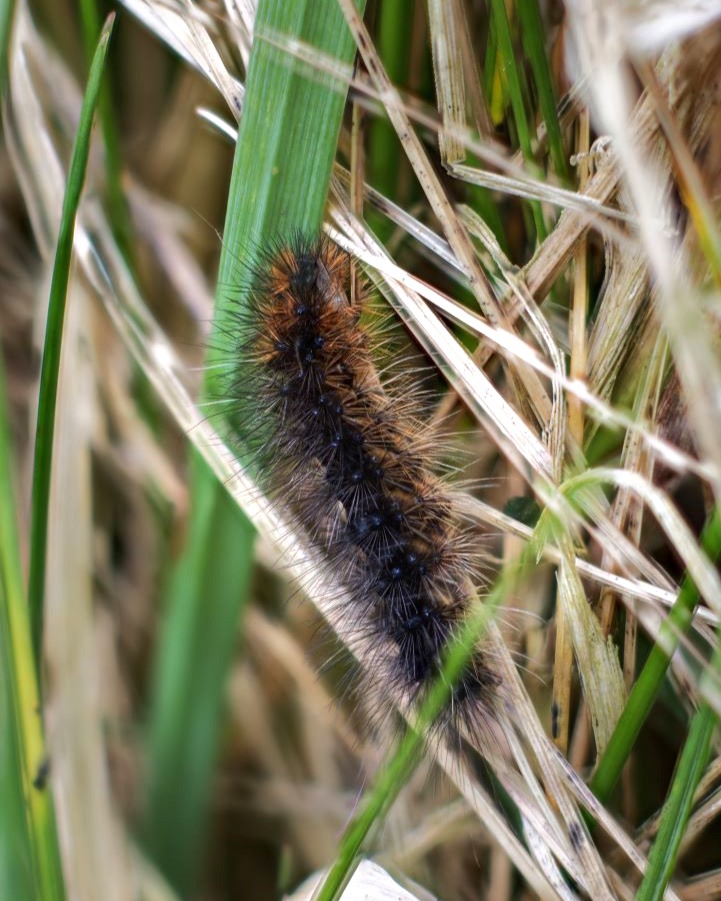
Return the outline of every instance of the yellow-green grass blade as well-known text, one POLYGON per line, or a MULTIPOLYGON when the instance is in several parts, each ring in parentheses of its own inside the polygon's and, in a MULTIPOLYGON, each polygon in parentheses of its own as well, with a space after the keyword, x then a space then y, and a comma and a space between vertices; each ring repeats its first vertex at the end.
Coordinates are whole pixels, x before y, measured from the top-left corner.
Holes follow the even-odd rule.
POLYGON ((65 898, 50 790, 41 779, 47 763, 39 706, 38 687, 17 531, 15 493, 17 483, 14 479, 4 375, 0 365, 0 495, 3 499, 0 512, 0 799, 0 898, 59 900, 65 898))
MULTIPOLYGON (((0 794, 3 799, 3 806, 0 812, 0 833, 5 838, 0 844, 0 893, 1 897, 32 898, 39 895, 39 876, 32 851, 32 838, 25 815, 23 789, 23 765, 16 737, 17 728, 15 703, 12 693, 13 686, 6 649, 3 648, 2 671, 0 675, 0 727, 5 738, 0 747, 0 794)), ((5 608, 7 600, 0 588, 0 603, 5 608)))
MULTIPOLYGON (((198 878, 213 770, 217 757, 224 685, 237 641, 238 624, 248 593, 252 567, 254 531, 242 518, 203 463, 193 466, 191 519, 188 544, 170 582, 154 680, 149 731, 149 775, 144 833, 147 850, 180 894, 189 893, 198 878)), ((250 276, 268 243, 298 231, 313 234, 320 230, 348 85, 303 68, 283 47, 283 40, 299 39, 347 66, 353 61, 354 46, 335 0, 307 0, 290 4, 280 0, 262 0, 258 9, 243 110, 231 177, 219 271, 214 327, 205 392, 212 401, 222 396, 223 374, 232 363, 227 335, 233 331, 233 319, 242 307, 250 276)))
POLYGON ((67 185, 64 198, 52 277, 41 369, 32 486, 31 539, 29 582, 29 598, 33 647, 36 665, 41 671, 45 571, 46 567, 47 535, 53 440, 62 337, 76 216, 86 172, 94 114, 98 99, 103 70, 114 19, 113 14, 105 24, 91 65, 69 169, 67 185))

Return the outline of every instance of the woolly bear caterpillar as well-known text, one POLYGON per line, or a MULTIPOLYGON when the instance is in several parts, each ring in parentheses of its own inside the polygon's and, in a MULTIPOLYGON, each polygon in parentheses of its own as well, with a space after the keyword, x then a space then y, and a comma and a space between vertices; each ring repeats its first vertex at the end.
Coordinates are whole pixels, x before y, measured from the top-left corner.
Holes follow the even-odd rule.
MULTIPOLYGON (((234 412, 232 424, 242 445, 253 450, 259 485, 298 521, 311 541, 321 547, 326 559, 348 591, 344 616, 364 639, 380 682, 405 701, 416 701, 439 671, 442 655, 468 610, 479 574, 476 558, 457 519, 449 493, 433 471, 433 447, 404 392, 384 386, 373 362, 368 335, 360 320, 365 296, 350 296, 350 256, 326 238, 311 239, 299 235, 269 250, 253 281, 248 310, 238 316, 238 364, 227 397, 234 412)), ((454 688, 450 708, 454 718, 470 721, 480 709, 488 709, 488 693, 498 681, 476 651, 454 688)))

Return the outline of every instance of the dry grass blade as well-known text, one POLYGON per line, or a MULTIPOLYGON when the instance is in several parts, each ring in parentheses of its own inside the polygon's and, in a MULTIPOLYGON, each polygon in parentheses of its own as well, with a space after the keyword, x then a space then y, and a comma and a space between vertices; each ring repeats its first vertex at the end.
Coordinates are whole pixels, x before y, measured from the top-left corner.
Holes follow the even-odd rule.
POLYGON ((151 0, 122 0, 124 6, 132 13, 152 32, 165 42, 184 60, 199 71, 217 87, 236 118, 241 114, 244 91, 243 85, 230 74, 217 49, 207 27, 213 21, 202 13, 198 6, 184 0, 171 0, 167 3, 158 3, 151 0))
POLYGON ((465 151, 457 136, 465 127, 465 94, 462 74, 457 63, 461 57, 459 32, 462 20, 459 5, 456 1, 433 0, 429 4, 429 29, 431 33, 436 87, 443 126, 439 136, 441 155, 451 165, 465 158, 465 151))
POLYGON ((140 885, 138 874, 131 865, 131 852, 111 796, 103 742, 103 703, 95 682, 102 639, 92 608, 92 550, 91 449, 97 418, 97 397, 94 391, 96 361, 89 360, 81 348, 89 341, 83 325, 92 319, 83 308, 93 300, 79 288, 74 291, 65 342, 61 380, 63 398, 58 413, 58 431, 54 467, 49 541, 47 607, 47 659, 56 690, 49 700, 49 740, 51 744, 53 773, 64 790, 59 796, 58 813, 65 866, 76 897, 89 899, 101 896, 117 901, 137 896, 140 885), (62 511, 74 510, 74 529, 64 528, 62 511))
MULTIPOLYGON (((687 396, 691 400, 688 410, 706 458, 720 464, 717 437, 721 430, 716 400, 721 394, 721 370, 716 349, 710 340, 707 326, 699 308, 697 292, 688 290, 685 278, 689 266, 682 249, 670 239, 663 225, 666 201, 665 172, 668 166, 640 154, 628 128, 630 113, 626 99, 628 92, 619 64, 624 45, 620 18, 609 17, 608 9, 574 20, 576 38, 586 64, 594 76, 591 81, 597 113, 615 140, 615 152, 626 173, 628 186, 640 215, 640 231, 648 261, 657 283, 657 305, 673 350, 687 396)), ((721 480, 714 474, 713 485, 717 500, 721 499, 721 480)), ((712 50, 707 65, 717 67, 717 57, 713 57, 714 44, 710 42, 712 50)))

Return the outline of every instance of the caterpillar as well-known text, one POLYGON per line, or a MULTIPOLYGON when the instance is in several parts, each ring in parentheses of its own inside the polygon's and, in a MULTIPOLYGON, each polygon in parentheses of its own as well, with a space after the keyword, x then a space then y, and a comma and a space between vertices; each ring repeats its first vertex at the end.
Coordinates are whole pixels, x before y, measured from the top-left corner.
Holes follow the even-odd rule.
MULTIPOLYGON (((434 437, 415 414, 413 393, 395 380, 385 386, 375 364, 369 334, 362 320, 368 291, 363 287, 352 296, 350 256, 326 237, 309 238, 299 234, 268 249, 252 280, 246 309, 237 315, 236 364, 227 391, 234 437, 251 454, 259 486, 291 515, 322 554, 346 590, 343 614, 368 647, 378 681, 405 702, 415 703, 438 672, 443 653, 470 606, 479 577, 478 557, 457 517, 449 490, 434 472, 434 437)), ((452 692, 448 715, 467 721, 490 707, 489 696, 498 681, 479 651, 475 653, 452 692)))

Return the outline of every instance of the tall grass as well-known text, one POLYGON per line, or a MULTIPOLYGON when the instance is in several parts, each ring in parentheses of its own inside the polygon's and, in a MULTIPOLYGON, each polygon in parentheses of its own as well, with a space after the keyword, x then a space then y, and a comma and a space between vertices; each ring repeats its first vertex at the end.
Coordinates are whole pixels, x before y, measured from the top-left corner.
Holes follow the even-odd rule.
POLYGON ((537 1, 364 4, 343 0, 260 0, 254 20, 251 5, 123 0, 84 195, 72 227, 83 177, 70 148, 79 123, 83 150, 100 81, 97 61, 82 91, 76 81, 107 5, 83 0, 74 18, 39 0, 2 8, 4 228, 18 253, 0 255, 6 302, 1 321, 6 374, 0 397, 0 525, 2 674, 0 780, 0 892, 3 898, 277 898, 312 873, 321 899, 351 897, 360 880, 391 878, 356 865, 365 855, 443 898, 712 897, 719 892, 717 727, 719 711, 718 426, 718 174, 706 148, 719 125, 713 85, 721 50, 714 25, 677 32, 682 15, 660 31, 640 13, 610 6, 553 21, 537 1), (445 465, 469 477, 457 486, 458 508, 489 564, 480 602, 446 660, 447 672, 419 709, 396 709, 397 734, 369 730, 363 706, 384 693, 342 608, 345 585, 261 491, 226 425, 223 384, 233 349, 233 323, 264 245, 287 235, 324 229, 350 251, 379 291, 375 303, 401 321, 413 363, 427 382, 426 410, 443 431, 445 465), (463 660, 481 640, 501 682, 486 731, 450 738, 432 726, 463 660), (33 374, 33 341, 49 322, 40 379, 33 374), (46 301, 54 257, 66 275, 52 279, 54 302, 46 301), (318 612, 333 631, 318 633, 318 612))

